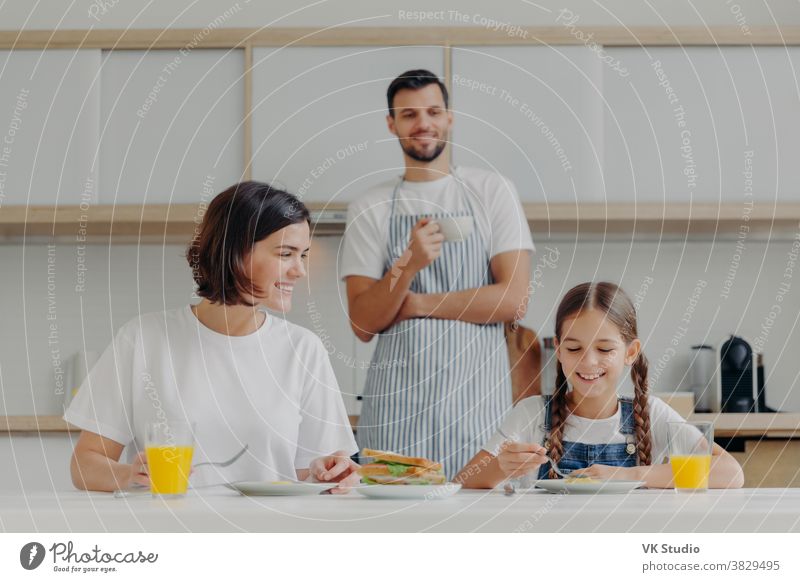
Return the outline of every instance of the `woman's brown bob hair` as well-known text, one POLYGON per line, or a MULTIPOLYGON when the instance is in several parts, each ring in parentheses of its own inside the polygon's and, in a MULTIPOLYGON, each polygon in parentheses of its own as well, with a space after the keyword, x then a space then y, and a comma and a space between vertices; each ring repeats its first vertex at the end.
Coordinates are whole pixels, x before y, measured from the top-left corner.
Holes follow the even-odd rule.
POLYGON ((206 211, 199 229, 192 241, 186 254, 197 288, 198 295, 214 303, 229 305, 252 305, 242 296, 247 295, 261 297, 264 293, 245 274, 245 259, 255 244, 273 233, 293 224, 310 221, 310 214, 305 205, 294 195, 261 182, 249 181, 233 185, 213 198, 206 211))

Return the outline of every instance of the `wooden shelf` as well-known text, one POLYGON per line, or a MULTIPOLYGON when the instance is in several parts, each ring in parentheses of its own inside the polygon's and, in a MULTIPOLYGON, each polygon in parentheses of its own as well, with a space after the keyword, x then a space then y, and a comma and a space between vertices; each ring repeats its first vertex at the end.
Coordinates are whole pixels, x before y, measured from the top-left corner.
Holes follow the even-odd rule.
MULTIPOLYGON (((755 233, 773 236, 796 232, 800 223, 800 203, 757 203, 744 221, 741 204, 626 203, 612 202, 608 203, 529 203, 522 205, 531 227, 538 237, 547 238, 553 235, 588 235, 617 237, 670 235, 674 237, 693 236, 719 237, 736 235, 742 226, 749 229, 748 235, 755 233)), ((90 242, 106 242, 187 243, 193 236, 205 210, 200 204, 149 204, 145 205, 95 205, 83 210, 76 206, 4 206, 0 208, 0 237, 9 240, 56 237, 69 241, 78 241, 78 235, 85 234, 90 242)), ((346 211, 346 203, 327 204, 313 203, 308 205, 314 216, 314 235, 339 235, 343 233, 346 211)))
POLYGON ((47 433, 56 433, 80 430, 70 425, 60 416, 0 416, 0 433, 38 433, 42 432, 47 433))
POLYGON ((800 225, 800 203, 788 203, 760 202, 753 205, 745 220, 742 204, 726 203, 719 204, 705 203, 656 203, 611 202, 607 203, 584 203, 524 204, 524 210, 535 234, 546 237, 554 234, 607 235, 612 237, 651 236, 669 235, 673 237, 724 237, 737 236, 743 227, 748 234, 777 235, 794 234, 800 225))
MULTIPOLYGON (((90 243, 107 242, 112 238, 115 242, 184 243, 190 241, 201 221, 206 207, 199 204, 148 204, 144 205, 94 205, 84 209, 78 206, 0 206, 0 237, 7 240, 55 237, 81 243, 80 237, 85 236, 90 243)), ((315 223, 314 234, 330 234, 343 232, 346 204, 329 205, 311 204, 310 208, 314 214, 315 223), (316 221, 321 214, 322 220, 316 221)))
MULTIPOLYGON (((416 26, 399 25, 384 27, 283 27, 199 29, 49 30, 0 31, 0 49, 97 49, 116 50, 139 49, 181 49, 195 44, 202 48, 239 48, 250 44, 254 46, 347 46, 419 45, 440 46, 528 45, 582 45, 566 26, 520 26, 518 34, 510 35, 504 30, 495 30, 474 26, 416 26)), ((800 26, 753 26, 747 35, 737 26, 637 26, 587 26, 583 30, 595 43, 608 46, 763 45, 794 45, 800 43, 800 26)))

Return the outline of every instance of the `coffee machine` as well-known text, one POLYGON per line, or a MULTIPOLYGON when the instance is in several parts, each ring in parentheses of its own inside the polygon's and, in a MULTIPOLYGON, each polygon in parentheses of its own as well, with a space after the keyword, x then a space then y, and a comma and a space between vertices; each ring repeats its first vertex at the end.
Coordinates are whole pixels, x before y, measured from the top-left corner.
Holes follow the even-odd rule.
POLYGON ((749 342, 741 337, 733 335, 720 343, 717 354, 716 386, 716 401, 712 403, 712 410, 730 413, 763 412, 775 412, 766 406, 764 391, 764 382, 763 365, 759 366, 759 355, 754 352, 749 342))

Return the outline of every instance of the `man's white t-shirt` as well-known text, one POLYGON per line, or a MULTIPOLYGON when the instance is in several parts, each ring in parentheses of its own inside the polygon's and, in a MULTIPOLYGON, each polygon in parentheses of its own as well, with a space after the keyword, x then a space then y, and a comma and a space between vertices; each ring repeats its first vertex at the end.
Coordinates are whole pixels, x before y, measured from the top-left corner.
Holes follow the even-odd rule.
POLYGON ((347 227, 344 238, 340 270, 341 278, 356 275, 379 279, 383 276, 388 253, 389 219, 394 191, 397 186, 395 213, 401 215, 423 215, 468 211, 470 207, 465 199, 467 195, 475 217, 475 224, 483 237, 489 258, 501 253, 514 250, 534 250, 531 233, 513 183, 502 175, 478 168, 456 167, 452 173, 432 181, 422 182, 410 182, 397 178, 378 185, 349 205, 347 227))
MULTIPOLYGON (((533 396, 520 401, 502 422, 500 430, 514 441, 528 443, 542 444, 545 438, 544 427, 544 398, 540 396, 533 396)), ((618 406, 615 414, 609 418, 599 419, 590 419, 571 414, 566 418, 562 440, 587 444, 626 444, 626 437, 620 432, 621 406, 618 406)), ((668 455, 669 447, 668 422, 672 421, 681 422, 685 420, 673 409, 657 397, 648 396, 651 431, 651 456, 653 464, 662 464, 668 455)), ((496 457, 501 446, 506 439, 497 431, 482 448, 496 457)))
POLYGON ((247 336, 226 336, 203 326, 188 306, 172 311, 143 315, 125 324, 89 374, 64 416, 69 423, 127 446, 129 462, 137 451, 144 451, 146 422, 173 418, 197 422, 193 463, 228 460, 247 443, 249 451, 227 468, 203 467, 194 471, 190 480, 194 485, 244 480, 296 480, 296 469, 307 468, 312 459, 341 449, 352 455, 357 448, 328 355, 319 338, 310 331, 269 313, 259 330, 247 336))

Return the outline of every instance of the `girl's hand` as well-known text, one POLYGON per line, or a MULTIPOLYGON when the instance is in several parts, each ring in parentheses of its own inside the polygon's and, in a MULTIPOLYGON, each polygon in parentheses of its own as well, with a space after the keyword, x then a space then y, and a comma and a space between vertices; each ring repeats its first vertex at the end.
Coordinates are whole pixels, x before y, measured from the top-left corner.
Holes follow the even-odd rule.
POLYGON ((581 475, 592 478, 606 480, 639 480, 639 467, 618 467, 599 464, 595 464, 586 468, 573 471, 569 475, 581 475))
POLYGON ((330 490, 332 494, 343 494, 349 492, 350 488, 356 485, 360 482, 360 477, 356 472, 359 467, 359 465, 352 461, 349 455, 344 451, 336 451, 330 455, 314 459, 309 466, 310 475, 315 481, 325 483, 338 483, 338 486, 330 490))
POLYGON ((146 453, 141 452, 137 454, 130 466, 131 470, 131 475, 126 487, 135 486, 139 486, 150 487, 151 485, 147 463, 146 453))
POLYGON ((500 452, 497 456, 498 465, 505 478, 518 478, 538 470, 543 463, 547 462, 546 452, 546 448, 538 444, 506 441, 502 446, 500 452))

